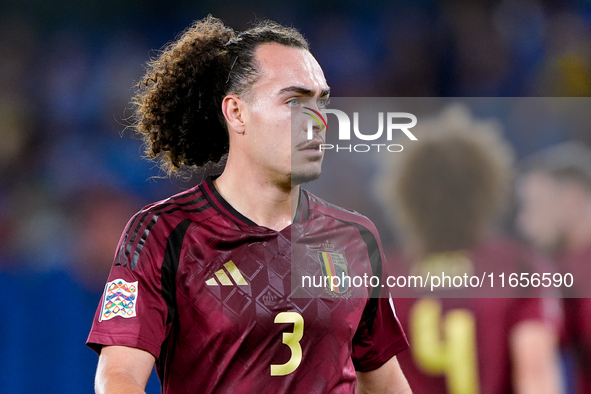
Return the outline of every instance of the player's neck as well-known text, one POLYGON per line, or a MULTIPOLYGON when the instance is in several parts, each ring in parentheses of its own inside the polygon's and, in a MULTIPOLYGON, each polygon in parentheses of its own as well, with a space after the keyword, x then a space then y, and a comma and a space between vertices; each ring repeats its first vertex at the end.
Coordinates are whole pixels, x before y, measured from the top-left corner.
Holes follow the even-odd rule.
POLYGON ((235 171, 226 167, 222 175, 214 181, 216 188, 222 197, 234 208, 243 215, 259 225, 279 231, 290 225, 296 212, 299 194, 299 186, 280 186, 254 172, 249 174, 247 170, 235 171))

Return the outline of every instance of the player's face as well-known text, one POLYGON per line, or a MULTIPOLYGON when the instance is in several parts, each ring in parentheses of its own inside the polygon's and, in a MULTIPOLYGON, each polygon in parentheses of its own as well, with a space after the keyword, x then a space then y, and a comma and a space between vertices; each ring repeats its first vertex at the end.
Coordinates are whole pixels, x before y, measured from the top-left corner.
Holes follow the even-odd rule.
POLYGON ((521 205, 518 220, 518 225, 523 234, 538 246, 549 251, 556 251, 559 247, 563 237, 564 204, 561 186, 555 179, 542 173, 534 173, 525 176, 520 182, 517 190, 521 205))
POLYGON ((316 179, 320 175, 323 153, 318 147, 325 141, 325 130, 315 129, 312 141, 307 139, 307 119, 297 120, 297 126, 292 127, 292 110, 308 107, 318 111, 326 104, 329 90, 321 68, 313 56, 306 50, 284 46, 279 44, 265 44, 258 47, 255 53, 255 57, 260 73, 259 79, 251 88, 252 97, 249 101, 246 128, 246 133, 251 133, 249 148, 258 165, 278 180, 287 184, 298 184, 316 179))

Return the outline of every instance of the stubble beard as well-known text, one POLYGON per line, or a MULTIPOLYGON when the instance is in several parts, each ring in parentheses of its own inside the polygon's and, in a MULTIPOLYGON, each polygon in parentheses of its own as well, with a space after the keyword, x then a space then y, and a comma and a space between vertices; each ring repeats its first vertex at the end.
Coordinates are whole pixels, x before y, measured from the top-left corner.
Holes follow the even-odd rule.
POLYGON ((302 184, 310 182, 316 180, 320 177, 321 173, 320 169, 319 171, 311 173, 297 172, 291 172, 289 175, 291 181, 291 185, 293 186, 302 184))

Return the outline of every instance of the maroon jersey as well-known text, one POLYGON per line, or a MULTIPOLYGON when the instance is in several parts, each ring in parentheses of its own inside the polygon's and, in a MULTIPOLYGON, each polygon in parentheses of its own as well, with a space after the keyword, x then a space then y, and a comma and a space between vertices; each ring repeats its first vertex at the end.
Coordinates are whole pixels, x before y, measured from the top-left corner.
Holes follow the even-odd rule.
MULTIPOLYGON (((425 292, 416 295, 426 298, 395 299, 397 315, 408 337, 410 345, 409 351, 399 354, 398 359, 410 385, 415 392, 429 394, 468 394, 513 394, 512 369, 509 343, 512 329, 521 322, 528 320, 546 321, 558 330, 561 320, 561 306, 556 298, 445 298, 445 290, 441 290, 439 298, 428 298, 433 293, 425 292)), ((477 273, 479 264, 491 267, 494 261, 508 273, 521 271, 522 267, 536 263, 537 256, 531 250, 506 239, 495 239, 482 243, 468 252, 434 254, 427 257, 431 267, 436 266, 448 273, 458 269, 465 270, 468 265, 472 265, 477 273)), ((389 264, 396 264, 409 267, 410 263, 396 253, 389 256, 389 264)))
POLYGON ((566 291, 564 302, 565 310, 565 331, 563 339, 563 347, 573 351, 576 359, 575 374, 577 390, 577 394, 591 394, 591 298, 581 298, 588 296, 588 286, 591 280, 591 246, 577 251, 565 253, 558 259, 559 270, 564 274, 570 273, 578 285, 574 286, 566 291))
POLYGON ((121 239, 111 272, 88 339, 88 345, 98 351, 105 345, 121 345, 139 348, 150 352, 156 359, 164 394, 193 392, 254 393, 354 393, 356 385, 355 370, 366 371, 373 370, 407 347, 406 340, 387 298, 376 298, 380 289, 330 286, 322 288, 323 297, 315 296, 319 289, 307 288, 298 282, 292 283, 292 270, 313 275, 322 272, 380 276, 383 257, 379 238, 372 223, 361 215, 331 205, 302 190, 294 223, 281 231, 258 226, 232 208, 216 191, 210 178, 203 183, 186 192, 147 207, 131 219, 121 239))

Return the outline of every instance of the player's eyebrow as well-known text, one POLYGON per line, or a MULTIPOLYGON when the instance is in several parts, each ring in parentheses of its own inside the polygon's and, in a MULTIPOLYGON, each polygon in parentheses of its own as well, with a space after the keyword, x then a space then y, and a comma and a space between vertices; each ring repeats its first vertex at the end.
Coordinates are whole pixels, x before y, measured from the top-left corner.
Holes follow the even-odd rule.
MULTIPOLYGON (((298 86, 291 86, 282 89, 279 91, 279 95, 286 93, 296 93, 302 96, 309 97, 314 97, 316 92, 310 89, 298 86)), ((330 93, 330 88, 324 88, 320 93, 319 97, 328 96, 330 93)))

